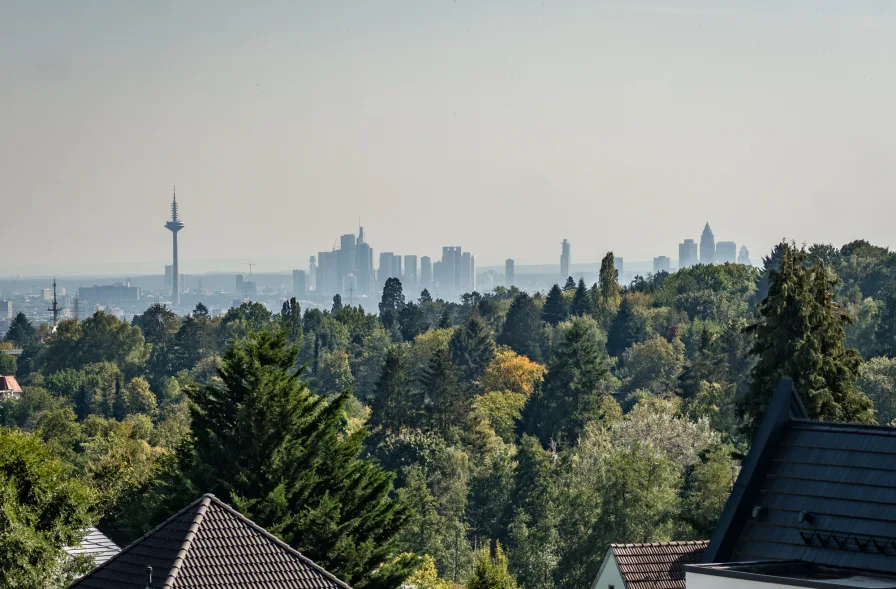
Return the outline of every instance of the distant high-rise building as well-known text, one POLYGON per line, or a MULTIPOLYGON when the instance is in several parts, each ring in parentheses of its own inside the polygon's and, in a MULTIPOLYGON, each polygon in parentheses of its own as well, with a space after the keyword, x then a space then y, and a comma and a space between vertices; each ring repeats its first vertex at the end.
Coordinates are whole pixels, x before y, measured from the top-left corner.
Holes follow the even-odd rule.
POLYGON ((735 263, 737 255, 736 243, 732 241, 721 241, 716 244, 715 261, 720 264, 727 263, 735 263))
POLYGON ((462 290, 461 284, 462 248, 459 246, 447 246, 442 248, 442 258, 439 272, 434 276, 443 293, 449 293, 461 294, 462 290))
POLYGON ((505 263, 505 286, 509 288, 515 285, 515 261, 512 259, 507 259, 505 263))
POLYGON ((244 278, 244 274, 237 274, 235 278, 235 294, 241 296, 245 294, 244 278))
POLYGON ((562 251, 560 261, 560 268, 561 280, 564 281, 570 276, 571 256, 571 245, 565 238, 562 243, 562 251))
POLYGON ((42 291, 42 299, 46 301, 50 301, 54 298, 53 297, 52 289, 48 288, 43 288, 42 291))
MULTIPOLYGON (((354 273, 356 261, 356 251, 355 253, 356 237, 352 234, 345 234, 340 237, 340 247, 336 252, 337 266, 337 270, 340 281, 340 285, 344 276, 354 273)), ((344 293, 341 286, 339 292, 344 293)))
POLYGON ((165 267, 164 286, 166 291, 170 292, 173 282, 173 265, 166 265, 165 267))
POLYGON ((172 232, 173 240, 172 288, 171 293, 174 304, 180 305, 181 299, 181 283, 178 262, 178 239, 177 241, 178 232, 183 229, 185 225, 180 219, 178 213, 178 206, 176 200, 176 194, 175 192, 171 206, 171 220, 166 223, 165 227, 172 232))
POLYGON ((309 261, 309 267, 308 276, 311 290, 316 290, 317 284, 317 262, 315 256, 310 256, 309 261))
POLYGON ((681 243, 679 245, 679 254, 678 265, 679 269, 688 267, 698 264, 698 244, 692 239, 686 239, 681 243))
POLYGON ((739 252, 737 262, 739 264, 747 265, 751 265, 750 257, 748 248, 744 245, 742 245, 739 252))
POLYGON ((317 258, 318 262, 317 271, 317 292, 327 295, 338 294, 341 284, 338 269, 337 253, 333 251, 329 252, 319 252, 317 258))
POLYGON ((133 287, 122 284, 116 284, 114 285, 95 285, 91 287, 80 287, 78 294, 79 299, 96 303, 102 303, 124 301, 135 301, 140 300, 142 294, 139 287, 133 287))
POLYGON ((359 293, 366 294, 374 293, 375 287, 373 260, 373 251, 370 245, 365 242, 364 237, 364 228, 360 227, 358 236, 355 247, 355 257, 354 274, 356 281, 356 287, 359 293))
POLYGON ((471 292, 475 290, 476 286, 475 273, 475 256, 470 252, 463 252, 461 256, 460 275, 460 282, 458 290, 461 293, 471 292))
POLYGON ((618 279, 621 283, 625 283, 624 276, 624 259, 621 257, 614 257, 614 267, 616 270, 618 275, 618 279))
POLYGON ((403 284, 405 289, 416 288, 418 282, 417 267, 417 255, 404 255, 404 277, 403 284))
POLYGON ((401 281, 402 275, 402 258, 400 254, 395 254, 392 258, 392 269, 389 276, 397 278, 401 281))
POLYGON ((700 243, 700 264, 711 264, 715 263, 715 243, 714 236, 708 223, 707 222, 701 236, 700 243))
POLYGON ((657 274, 661 272, 669 272, 671 268, 671 261, 669 257, 665 256, 659 256, 654 258, 653 263, 653 273, 657 274))
POLYGON ((433 270, 431 259, 429 256, 422 256, 420 262, 420 287, 429 289, 432 286, 433 270))
POLYGON ((9 319, 13 319, 13 302, 10 300, 0 300, 0 320, 9 319))
POLYGON ((401 256, 397 255, 392 252, 381 252, 379 258, 379 267, 377 273, 377 278, 381 288, 388 278, 402 278, 401 271, 401 256))
POLYGON ((293 287, 293 296, 299 297, 305 295, 306 291, 306 275, 304 271, 295 269, 292 273, 293 287))

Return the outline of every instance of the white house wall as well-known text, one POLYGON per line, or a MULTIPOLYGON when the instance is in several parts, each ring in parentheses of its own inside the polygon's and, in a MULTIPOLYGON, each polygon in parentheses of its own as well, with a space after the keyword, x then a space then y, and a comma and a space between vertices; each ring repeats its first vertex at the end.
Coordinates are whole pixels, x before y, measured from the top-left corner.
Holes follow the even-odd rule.
POLYGON ((612 554, 612 550, 609 550, 607 554, 597 577, 591 588, 592 589, 609 589, 610 584, 616 589, 625 589, 625 585, 615 558, 612 554))
POLYGON ((802 589, 798 586, 763 582, 712 575, 697 574, 690 572, 686 572, 686 585, 687 589, 802 589))

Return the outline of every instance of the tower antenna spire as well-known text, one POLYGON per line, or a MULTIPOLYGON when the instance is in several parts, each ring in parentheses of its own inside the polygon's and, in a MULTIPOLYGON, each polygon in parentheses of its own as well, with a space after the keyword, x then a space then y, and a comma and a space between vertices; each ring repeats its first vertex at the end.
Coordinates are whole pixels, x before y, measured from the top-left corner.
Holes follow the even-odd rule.
POLYGON ((57 296, 56 291, 56 280, 54 276, 53 283, 53 296, 52 303, 51 307, 46 310, 53 313, 53 331, 55 331, 57 325, 57 321, 60 309, 59 309, 57 296))
POLYGON ((180 219, 178 213, 178 206, 176 200, 176 184, 173 190, 173 200, 171 206, 171 220, 166 223, 165 227, 172 232, 173 240, 173 253, 172 276, 173 280, 172 289, 172 297, 176 305, 180 305, 181 301, 180 274, 179 275, 178 254, 177 233, 184 228, 184 224, 180 219))

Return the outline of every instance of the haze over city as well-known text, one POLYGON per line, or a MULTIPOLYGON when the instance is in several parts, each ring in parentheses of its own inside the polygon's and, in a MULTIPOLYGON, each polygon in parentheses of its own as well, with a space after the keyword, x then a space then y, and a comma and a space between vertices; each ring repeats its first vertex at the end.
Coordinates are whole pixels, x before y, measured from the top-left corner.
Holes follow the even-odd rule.
POLYGON ((0 274, 156 273, 170 262, 170 235, 162 227, 175 183, 187 228, 181 235, 181 272, 238 271, 251 259, 265 272, 304 268, 309 256, 330 248, 338 235, 357 231, 359 218, 376 250, 437 256, 443 245, 460 244, 477 255, 477 264, 556 263, 561 239, 575 243, 575 262, 597 263, 608 249, 630 261, 672 256, 682 238, 697 239, 707 219, 718 237, 747 244, 756 259, 784 235, 798 241, 843 243, 861 237, 883 246, 892 243, 895 120, 888 115, 896 95, 896 80, 889 64, 896 53, 896 5, 883 2, 699 2, 694 0, 641 4, 584 1, 491 3, 457 2, 269 3, 264 10, 241 2, 16 2, 5 5, 0 23, 0 75, 4 81, 3 141, 0 153, 4 218, 29 221, 5 224, 0 274))

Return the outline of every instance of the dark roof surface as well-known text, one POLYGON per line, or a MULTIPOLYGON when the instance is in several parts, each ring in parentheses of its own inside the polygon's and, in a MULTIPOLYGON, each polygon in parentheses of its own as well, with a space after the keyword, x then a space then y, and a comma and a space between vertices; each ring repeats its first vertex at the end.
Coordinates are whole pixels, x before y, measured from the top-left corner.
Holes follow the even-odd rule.
POLYGON ((119 553, 121 550, 118 546, 97 529, 92 527, 87 529, 86 534, 78 546, 63 548, 67 553, 73 556, 86 555, 90 556, 93 560, 95 566, 102 564, 119 553))
POLYGON ((612 544, 611 549, 626 585, 626 589, 685 589, 685 576, 683 565, 699 563, 709 541, 686 541, 684 542, 648 543, 640 544, 612 544))
POLYGON ((842 567, 887 574, 896 574, 896 428, 810 421, 794 415, 801 408, 784 396, 797 394, 779 387, 766 415, 761 429, 721 518, 719 526, 704 557, 704 562, 735 562, 773 560, 794 560, 835 567, 842 567))
POLYGON ((71 585, 71 589, 145 589, 148 583, 147 566, 153 567, 153 587, 160 589, 192 589, 225 587, 229 589, 348 589, 345 584, 213 496, 206 495, 189 506, 100 566, 71 585))

